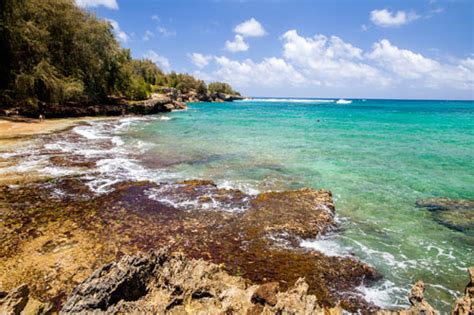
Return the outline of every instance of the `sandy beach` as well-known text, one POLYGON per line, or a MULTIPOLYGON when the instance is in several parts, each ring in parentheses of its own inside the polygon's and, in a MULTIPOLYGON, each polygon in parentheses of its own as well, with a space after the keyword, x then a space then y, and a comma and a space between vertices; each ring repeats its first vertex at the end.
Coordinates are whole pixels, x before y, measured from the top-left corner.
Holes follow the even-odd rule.
MULTIPOLYGON (((64 131, 77 125, 93 121, 115 120, 121 117, 82 117, 80 118, 74 118, 52 119, 42 120, 25 118, 17 119, 4 118, 0 119, 0 152, 5 153, 12 152, 22 147, 26 147, 39 135, 44 135, 64 131)), ((11 184, 18 184, 47 178, 48 176, 42 175, 35 172, 23 174, 18 172, 0 172, 0 184, 6 185, 11 184)), ((0 156, 0 168, 13 166, 15 162, 10 159, 0 156)))
POLYGON ((21 138, 41 134, 46 134, 64 130, 81 123, 100 120, 112 120, 119 119, 116 117, 82 117, 80 118, 49 119, 41 121, 38 119, 27 119, 27 118, 15 120, 11 119, 0 119, 0 141, 1 139, 0 146, 3 144, 3 140, 21 138))

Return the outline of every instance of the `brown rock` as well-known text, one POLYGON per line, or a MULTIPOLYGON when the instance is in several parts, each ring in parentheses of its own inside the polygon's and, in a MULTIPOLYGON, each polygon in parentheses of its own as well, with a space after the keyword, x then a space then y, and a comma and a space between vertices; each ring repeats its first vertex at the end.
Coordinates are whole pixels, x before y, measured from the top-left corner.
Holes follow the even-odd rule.
POLYGON ((252 296, 251 301, 256 304, 258 303, 263 305, 267 304, 272 306, 276 305, 278 301, 276 296, 279 290, 279 283, 277 282, 272 282, 270 283, 264 284, 258 287, 257 289, 252 296))
POLYGON ((318 235, 326 232, 335 227, 334 217, 335 211, 331 193, 326 190, 316 190, 308 188, 292 191, 261 193, 252 203, 252 207, 244 214, 244 219, 255 226, 260 226, 269 234, 287 234, 302 238, 314 238, 318 235))
POLYGON ((469 315, 474 314, 474 267, 470 267, 468 270, 470 275, 470 281, 466 287, 465 290, 465 296, 457 300, 452 313, 454 315, 469 315))
POLYGON ((29 296, 29 290, 27 285, 23 284, 18 287, 12 291, 0 300, 0 314, 20 314, 23 310, 28 302, 29 296))
POLYGON ((413 286, 408 297, 409 301, 411 305, 409 309, 395 310, 381 310, 376 313, 378 315, 416 315, 420 314, 427 315, 436 315, 440 313, 434 309, 424 298, 424 294, 425 288, 423 281, 417 281, 413 286))
POLYGON ((278 283, 272 283, 258 287, 251 285, 240 277, 230 276, 217 265, 200 260, 190 260, 179 254, 170 254, 165 250, 132 256, 125 256, 117 263, 107 264, 95 272, 72 292, 62 310, 61 314, 72 313, 83 313, 94 312, 94 314, 115 313, 148 313, 171 314, 181 313, 230 314, 273 314, 277 313, 290 314, 325 314, 326 310, 320 307, 314 295, 307 295, 308 286, 303 279, 299 279, 293 288, 286 292, 276 293, 278 289, 278 283), (252 304, 251 299, 256 295, 266 300, 265 304, 252 304), (272 305, 267 302, 271 301, 272 305))

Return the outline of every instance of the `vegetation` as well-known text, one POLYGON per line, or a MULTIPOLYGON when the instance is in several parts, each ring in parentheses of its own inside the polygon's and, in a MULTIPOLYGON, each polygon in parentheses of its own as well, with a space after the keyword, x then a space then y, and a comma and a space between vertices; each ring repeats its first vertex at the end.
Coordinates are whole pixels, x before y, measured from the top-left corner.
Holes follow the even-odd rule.
POLYGON ((147 98, 152 92, 162 87, 173 87, 184 93, 194 90, 198 93, 216 92, 233 93, 232 87, 224 83, 212 83, 208 89, 205 82, 186 74, 178 74, 174 72, 166 74, 150 60, 134 60, 129 50, 121 48, 114 37, 110 23, 82 10, 75 5, 74 0, 1 0, 0 5, 0 79, 0 103, 10 105, 25 105, 38 108, 43 103, 65 104, 69 102, 77 102, 86 104, 103 102, 113 97, 125 98, 135 100, 147 98))
POLYGON ((230 85, 226 83, 218 82, 213 82, 209 84, 208 89, 210 93, 222 93, 227 94, 240 95, 240 93, 236 91, 234 91, 230 85))

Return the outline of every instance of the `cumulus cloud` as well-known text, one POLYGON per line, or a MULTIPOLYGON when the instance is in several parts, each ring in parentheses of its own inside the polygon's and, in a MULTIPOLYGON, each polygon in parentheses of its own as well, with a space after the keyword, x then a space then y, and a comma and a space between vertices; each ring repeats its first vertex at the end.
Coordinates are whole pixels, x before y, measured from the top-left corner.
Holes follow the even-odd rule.
POLYGON ((120 27, 119 23, 116 21, 111 19, 107 19, 108 22, 112 25, 113 31, 114 34, 117 39, 122 42, 125 43, 129 41, 129 37, 128 34, 123 31, 120 27))
POLYGON ((252 84, 256 84, 266 86, 279 86, 290 83, 292 84, 302 84, 305 82, 305 78, 283 59, 274 57, 264 58, 262 62, 257 63, 249 59, 247 59, 241 62, 222 56, 214 58, 219 68, 212 74, 216 78, 228 82, 230 82, 236 86, 248 86, 252 84))
POLYGON ((169 70, 171 67, 169 60, 165 57, 159 54, 152 50, 148 50, 143 56, 145 58, 150 60, 156 64, 160 67, 165 70, 169 70))
POLYGON ((199 68, 203 68, 208 65, 210 61, 212 58, 213 57, 209 55, 205 55, 198 53, 190 53, 189 56, 193 64, 197 66, 199 68))
POLYGON ((442 95, 437 91, 474 91, 474 54, 462 59, 454 59, 441 61, 433 59, 416 52, 398 47, 386 39, 375 42, 367 52, 337 36, 328 36, 319 34, 309 37, 302 36, 295 30, 289 30, 281 36, 282 48, 282 56, 271 56, 258 60, 246 59, 242 61, 223 56, 212 56, 195 53, 189 56, 200 70, 195 72, 197 76, 209 80, 216 80, 228 82, 237 88, 261 88, 286 89, 290 87, 337 91, 369 91, 369 95, 378 90, 382 96, 388 91, 403 91, 407 89, 428 95, 442 95), (206 71, 201 70, 206 66, 206 71))
POLYGON ((391 71, 399 76, 399 77, 407 79, 417 79, 440 68, 440 64, 436 61, 405 49, 401 49, 391 44, 389 40, 383 39, 373 45, 373 50, 367 56, 378 63, 383 68, 391 71))
POLYGON ((392 12, 386 9, 379 10, 375 10, 371 11, 370 16, 371 21, 375 24, 382 27, 396 27, 404 25, 421 17, 414 12, 408 12, 408 13, 404 11, 392 12))
POLYGON ((231 52, 236 52, 247 51, 249 48, 249 44, 245 40, 246 37, 260 37, 266 35, 266 32, 262 25, 254 18, 245 21, 237 25, 234 29, 234 31, 236 34, 233 40, 229 40, 225 42, 225 49, 231 52))
POLYGON ((323 35, 316 35, 313 37, 303 37, 298 34, 296 30, 289 30, 282 36, 283 44, 283 55, 289 61, 299 66, 310 77, 327 86, 335 86, 349 83, 356 84, 371 82, 377 82, 384 85, 389 84, 389 78, 384 77, 380 71, 374 67, 362 62, 363 56, 363 50, 345 42, 340 38, 336 36, 327 37, 323 35))
POLYGON ((247 51, 249 48, 249 46, 245 41, 243 37, 243 36, 236 34, 233 41, 226 41, 225 45, 225 49, 231 52, 236 52, 247 51))
POLYGON ((399 81, 407 80, 420 82, 420 86, 431 87, 452 87, 458 89, 470 89, 474 88, 474 59, 468 58, 461 60, 454 64, 444 64, 415 52, 406 49, 402 49, 394 45, 387 38, 373 44, 372 51, 367 54, 367 58, 372 60, 383 70, 393 74, 393 77, 399 81))
POLYGON ((255 18, 251 18, 251 19, 245 21, 240 24, 239 24, 234 28, 234 32, 241 35, 245 37, 260 37, 265 35, 266 33, 265 29, 263 27, 260 22, 258 22, 255 18))
POLYGON ((116 1, 117 0, 76 0, 76 4, 80 7, 95 7, 102 6, 107 7, 107 8, 116 10, 118 9, 118 5, 116 1))

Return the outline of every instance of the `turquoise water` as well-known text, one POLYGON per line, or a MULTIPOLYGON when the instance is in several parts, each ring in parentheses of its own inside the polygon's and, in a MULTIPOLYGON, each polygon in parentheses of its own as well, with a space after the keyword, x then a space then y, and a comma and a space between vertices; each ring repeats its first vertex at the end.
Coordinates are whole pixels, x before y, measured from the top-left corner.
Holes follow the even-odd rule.
POLYGON ((187 111, 170 113, 160 119, 137 124, 122 135, 127 144, 139 142, 143 153, 138 156, 140 163, 150 169, 165 169, 178 178, 199 178, 212 179, 224 187, 235 187, 251 192, 290 189, 303 187, 326 188, 333 192, 342 231, 323 240, 305 241, 303 245, 320 250, 332 255, 353 254, 377 268, 386 278, 372 288, 360 288, 362 295, 382 306, 405 305, 408 287, 417 279, 423 279, 427 285, 427 296, 430 302, 445 311, 449 310, 456 296, 460 294, 467 282, 466 268, 474 263, 474 238, 471 234, 455 231, 435 222, 431 212, 415 206, 418 200, 435 197, 446 197, 454 199, 474 199, 474 102, 438 101, 354 100, 350 105, 331 102, 284 100, 263 101, 256 100, 230 103, 214 103, 190 104, 187 111))

